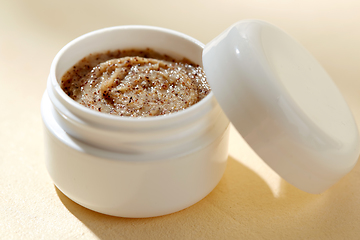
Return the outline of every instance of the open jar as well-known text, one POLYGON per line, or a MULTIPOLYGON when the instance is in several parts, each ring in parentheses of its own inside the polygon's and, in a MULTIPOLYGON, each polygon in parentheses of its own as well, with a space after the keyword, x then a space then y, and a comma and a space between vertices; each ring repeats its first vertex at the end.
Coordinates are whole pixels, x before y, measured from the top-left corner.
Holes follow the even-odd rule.
POLYGON ((212 93, 194 105, 181 111, 167 115, 141 118, 121 117, 94 111, 79 104, 66 95, 59 84, 63 74, 78 61, 88 54, 109 50, 124 49, 141 49, 150 48, 158 52, 175 57, 184 57, 197 64, 202 65, 203 44, 196 40, 178 32, 154 27, 142 26, 123 26, 104 29, 87 34, 71 42, 60 51, 53 61, 46 91, 42 101, 42 115, 45 125, 46 165, 50 175, 58 189, 75 202, 92 210, 106 214, 125 217, 149 217, 163 215, 181 210, 201 200, 215 187, 220 180, 225 169, 228 151, 229 121, 221 109, 212 93))
POLYGON ((250 146, 265 162, 288 182, 309 193, 321 193, 333 185, 353 168, 357 161, 360 150, 358 129, 349 108, 332 80, 316 60, 299 44, 281 30, 270 24, 259 20, 244 20, 233 25, 205 46, 193 38, 171 30, 146 26, 123 26, 104 29, 86 34, 67 44, 56 56, 52 64, 46 92, 43 97, 41 109, 45 130, 46 167, 57 188, 71 199, 83 206, 98 212, 121 217, 151 217, 172 213, 188 207, 204 198, 219 182, 224 172, 228 153, 229 120, 250 146), (186 58, 204 67, 212 92, 198 103, 184 110, 167 115, 143 118, 120 117, 94 111, 75 102, 63 92, 59 83, 63 74, 78 61, 89 54, 110 50, 131 48, 136 49, 149 48, 176 58, 186 58))

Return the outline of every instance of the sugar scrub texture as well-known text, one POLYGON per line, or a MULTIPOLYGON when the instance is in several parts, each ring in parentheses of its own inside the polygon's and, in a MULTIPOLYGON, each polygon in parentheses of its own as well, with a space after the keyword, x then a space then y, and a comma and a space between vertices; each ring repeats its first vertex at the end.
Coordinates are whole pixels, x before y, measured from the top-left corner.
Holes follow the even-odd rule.
POLYGON ((201 67, 192 63, 186 59, 178 61, 166 55, 161 55, 150 49, 142 50, 109 51, 104 53, 92 54, 84 58, 75 65, 62 77, 61 86, 65 93, 77 102, 89 108, 97 111, 121 116, 142 117, 156 116, 173 113, 189 107, 195 104, 208 95, 211 90, 204 73, 201 67))

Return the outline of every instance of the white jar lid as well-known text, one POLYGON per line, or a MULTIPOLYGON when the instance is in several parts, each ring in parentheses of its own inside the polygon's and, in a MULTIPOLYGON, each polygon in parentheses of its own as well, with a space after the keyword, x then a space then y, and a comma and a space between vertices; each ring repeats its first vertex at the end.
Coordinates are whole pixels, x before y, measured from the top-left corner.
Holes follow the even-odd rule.
POLYGON ((203 54, 203 66, 212 89, 217 100, 228 117, 237 130, 257 154, 274 170, 287 181, 300 189, 310 193, 319 193, 325 191, 353 168, 357 161, 360 151, 358 130, 351 112, 345 101, 334 83, 326 72, 311 54, 293 39, 281 30, 271 24, 257 20, 245 20, 233 25, 205 46, 203 54))

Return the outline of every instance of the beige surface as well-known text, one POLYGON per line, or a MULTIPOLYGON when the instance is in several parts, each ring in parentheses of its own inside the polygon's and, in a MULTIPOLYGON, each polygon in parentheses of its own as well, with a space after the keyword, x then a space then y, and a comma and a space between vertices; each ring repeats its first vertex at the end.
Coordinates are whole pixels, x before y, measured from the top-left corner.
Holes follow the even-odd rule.
POLYGON ((349 104, 360 126, 360 0, 317 0, 291 1, 287 0, 157 1, 48 1, 44 0, 14 1, 0 0, 0 101, 0 239, 7 239, 360 239, 360 164, 337 184, 323 194, 315 195, 304 193, 282 180, 253 154, 236 132, 232 129, 229 162, 224 177, 214 191, 202 201, 187 209, 167 216, 149 219, 127 219, 111 217, 93 212, 74 203, 56 189, 48 176, 44 165, 42 127, 40 112, 40 103, 52 59, 62 46, 74 38, 89 31, 104 27, 128 24, 141 24, 165 27, 183 32, 206 43, 234 22, 248 18, 257 18, 272 22, 285 30, 299 40, 321 63, 333 78, 349 104))

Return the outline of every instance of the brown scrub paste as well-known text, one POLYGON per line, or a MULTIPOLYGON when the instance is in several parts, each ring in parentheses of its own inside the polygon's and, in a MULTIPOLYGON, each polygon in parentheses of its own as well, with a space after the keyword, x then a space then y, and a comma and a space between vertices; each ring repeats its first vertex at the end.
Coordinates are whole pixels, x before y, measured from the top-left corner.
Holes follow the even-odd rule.
POLYGON ((104 53, 91 54, 81 60, 65 73, 61 81, 61 86, 65 93, 77 102, 91 109, 98 111, 121 116, 144 117, 162 115, 179 111, 195 104, 208 95, 211 90, 201 66, 192 63, 186 59, 178 61, 166 55, 162 55, 150 49, 147 49, 142 51, 138 50, 108 51, 104 53))

